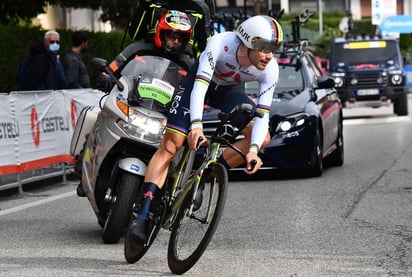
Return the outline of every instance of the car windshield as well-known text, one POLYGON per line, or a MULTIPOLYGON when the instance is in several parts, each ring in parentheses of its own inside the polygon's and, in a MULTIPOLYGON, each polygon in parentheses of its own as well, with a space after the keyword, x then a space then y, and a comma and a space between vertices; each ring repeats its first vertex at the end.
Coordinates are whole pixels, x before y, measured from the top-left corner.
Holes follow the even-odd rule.
MULTIPOLYGON (((293 98, 301 93, 303 89, 303 79, 301 70, 296 70, 295 65, 287 64, 283 64, 279 63, 279 79, 275 89, 274 95, 273 97, 277 99, 285 100, 289 100, 293 98)), ((256 97, 258 89, 258 82, 249 82, 245 84, 246 94, 256 97)))
POLYGON ((377 41, 352 41, 348 42, 334 43, 333 46, 331 58, 331 67, 335 67, 339 63, 343 63, 348 65, 368 63, 369 64, 380 64, 391 61, 395 63, 399 64, 398 46, 396 41, 386 40, 381 40, 377 41))

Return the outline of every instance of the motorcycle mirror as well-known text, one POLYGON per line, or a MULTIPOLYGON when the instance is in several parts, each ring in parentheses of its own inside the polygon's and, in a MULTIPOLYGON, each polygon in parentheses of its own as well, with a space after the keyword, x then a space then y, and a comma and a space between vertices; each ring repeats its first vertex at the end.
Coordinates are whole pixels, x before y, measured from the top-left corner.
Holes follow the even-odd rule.
POLYGON ((99 58, 96 57, 91 60, 91 65, 97 70, 102 72, 103 70, 104 72, 107 66, 107 60, 100 58, 99 58))
POLYGON ((101 58, 95 57, 91 59, 91 65, 96 69, 101 72, 105 72, 113 79, 117 86, 120 92, 124 90, 124 86, 114 74, 107 62, 107 60, 101 58))

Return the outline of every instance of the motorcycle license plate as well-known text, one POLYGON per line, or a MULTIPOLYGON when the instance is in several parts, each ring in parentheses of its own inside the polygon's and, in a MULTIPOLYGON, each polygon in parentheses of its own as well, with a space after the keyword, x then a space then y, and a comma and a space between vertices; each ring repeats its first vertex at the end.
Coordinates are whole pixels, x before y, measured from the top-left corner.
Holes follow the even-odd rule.
POLYGON ((357 92, 358 97, 359 96, 372 95, 379 95, 379 89, 361 89, 357 90, 357 92))

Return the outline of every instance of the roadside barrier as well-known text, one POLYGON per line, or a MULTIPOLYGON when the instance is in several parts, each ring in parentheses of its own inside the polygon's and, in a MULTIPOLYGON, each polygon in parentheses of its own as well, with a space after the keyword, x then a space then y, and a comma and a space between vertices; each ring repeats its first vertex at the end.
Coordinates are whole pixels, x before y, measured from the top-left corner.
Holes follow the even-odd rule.
POLYGON ((99 106, 99 101, 103 94, 101 91, 92 89, 73 89, 73 90, 39 91, 16 91, 0 94, 0 191, 17 187, 20 193, 23 192, 23 184, 62 175, 65 182, 66 174, 70 172, 74 162, 69 153, 71 139, 77 118, 81 110, 87 105, 99 106))

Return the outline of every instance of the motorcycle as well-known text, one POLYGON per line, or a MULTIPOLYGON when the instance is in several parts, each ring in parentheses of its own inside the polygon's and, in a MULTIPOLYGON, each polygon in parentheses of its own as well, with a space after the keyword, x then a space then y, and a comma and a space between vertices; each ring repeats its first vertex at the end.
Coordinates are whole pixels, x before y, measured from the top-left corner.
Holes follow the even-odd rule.
POLYGON ((90 106, 83 109, 76 124, 71 144, 71 155, 76 159, 82 159, 82 170, 81 177, 83 188, 97 218, 99 225, 103 228, 102 239, 105 243, 117 243, 127 227, 132 211, 133 206, 142 187, 147 164, 157 148, 163 136, 166 124, 165 110, 170 106, 179 83, 186 73, 179 65, 167 59, 156 56, 136 56, 122 69, 120 78, 116 77, 104 59, 94 58, 91 63, 96 69, 109 75, 115 84, 111 91, 103 96, 100 102, 100 112, 90 106))

